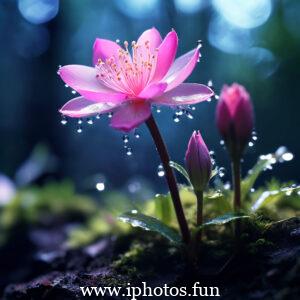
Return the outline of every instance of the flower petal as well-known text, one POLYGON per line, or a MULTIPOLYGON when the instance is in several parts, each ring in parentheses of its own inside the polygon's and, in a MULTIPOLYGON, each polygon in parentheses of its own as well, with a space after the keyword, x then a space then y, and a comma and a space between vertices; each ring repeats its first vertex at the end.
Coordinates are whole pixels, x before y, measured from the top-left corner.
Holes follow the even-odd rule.
POLYGON ((147 99, 148 99, 162 95, 165 90, 167 86, 167 84, 165 83, 153 83, 155 84, 151 84, 144 89, 138 96, 138 98, 147 99))
POLYGON ((66 116, 78 118, 83 117, 104 113, 111 111, 116 107, 118 106, 118 105, 110 103, 96 103, 92 101, 88 100, 83 97, 79 97, 72 99, 65 104, 60 110, 59 112, 66 116))
POLYGON ((153 99, 152 103, 155 104, 166 105, 170 106, 185 105, 189 105, 204 101, 208 99, 214 95, 214 92, 208 87, 204 85, 195 83, 184 83, 170 91, 165 93, 162 95, 153 99))
POLYGON ((113 55, 116 60, 118 58, 119 50, 121 47, 116 43, 112 41, 104 39, 101 39, 97 38, 94 43, 93 48, 93 64, 96 65, 98 61, 98 59, 100 59, 104 61, 108 58, 111 58, 113 55))
MULTIPOLYGON (((137 45, 142 45, 144 46, 146 42, 149 42, 150 51, 153 53, 156 48, 162 43, 162 39, 160 34, 157 29, 153 27, 153 28, 147 30, 143 32, 137 41, 137 45)), ((140 48, 146 50, 146 48, 144 47, 140 48)))
POLYGON ((157 57, 154 75, 153 76, 151 80, 152 82, 159 81, 166 75, 172 64, 175 58, 177 50, 178 44, 178 38, 177 34, 174 30, 170 32, 169 32, 158 48, 157 57))
POLYGON ((119 102, 127 97, 126 95, 120 92, 113 90, 102 84, 96 77, 97 73, 96 69, 91 67, 80 65, 67 65, 60 68, 59 73, 64 82, 75 90, 84 97, 89 100, 97 102, 119 102))
POLYGON ((168 83, 168 87, 167 87, 166 91, 168 91, 174 88, 183 82, 192 72, 196 65, 197 61, 199 58, 199 51, 196 47, 196 49, 190 51, 176 59, 174 63, 169 70, 165 77, 162 81, 168 83))
POLYGON ((151 114, 151 109, 150 104, 143 101, 135 100, 127 103, 119 107, 114 114, 111 121, 111 126, 116 129, 128 132, 135 128, 149 118, 151 114))

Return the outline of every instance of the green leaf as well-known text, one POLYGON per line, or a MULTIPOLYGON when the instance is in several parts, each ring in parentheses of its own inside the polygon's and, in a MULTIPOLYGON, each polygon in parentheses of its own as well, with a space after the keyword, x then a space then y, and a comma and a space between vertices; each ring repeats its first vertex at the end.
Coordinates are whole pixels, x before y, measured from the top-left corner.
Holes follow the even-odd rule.
POLYGON ((128 212, 124 213, 118 217, 119 220, 123 222, 131 224, 134 227, 139 227, 145 230, 149 231, 153 231, 158 233, 172 242, 177 244, 181 243, 181 238, 179 234, 171 228, 163 223, 159 220, 155 218, 139 213, 136 211, 130 211, 132 212, 128 212))
POLYGON ((296 187, 289 187, 283 188, 280 190, 264 191, 260 196, 255 202, 252 206, 251 209, 252 211, 256 211, 261 208, 271 203, 275 203, 281 200, 286 196, 290 196, 292 193, 300 190, 300 187, 298 186, 296 187))
POLYGON ((249 216, 248 215, 244 215, 232 213, 228 213, 228 214, 223 215, 210 220, 202 224, 201 226, 197 227, 197 230, 199 230, 205 227, 213 225, 223 225, 238 219, 249 218, 249 216))
POLYGON ((184 176, 190 186, 192 186, 192 184, 190 180, 189 176, 185 168, 181 165, 173 161, 170 161, 169 163, 170 167, 171 167, 180 173, 180 174, 184 176))
POLYGON ((247 176, 242 180, 241 185, 241 194, 242 202, 246 198, 248 194, 253 187, 258 177, 263 171, 274 163, 274 159, 276 162, 275 156, 271 154, 269 154, 260 157, 257 162, 252 169, 250 169, 247 176))
POLYGON ((158 194, 155 197, 155 214, 159 220, 160 219, 164 224, 170 224, 170 223, 172 219, 172 212, 173 208, 172 205, 172 201, 170 197, 170 195, 166 195, 158 194))

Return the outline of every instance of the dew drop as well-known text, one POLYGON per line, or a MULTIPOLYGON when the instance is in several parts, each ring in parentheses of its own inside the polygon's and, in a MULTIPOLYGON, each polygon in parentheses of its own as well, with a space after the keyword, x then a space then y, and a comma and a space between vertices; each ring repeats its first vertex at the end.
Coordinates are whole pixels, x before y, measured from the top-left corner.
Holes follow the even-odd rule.
POLYGON ((156 107, 156 111, 157 113, 161 113, 161 108, 160 107, 156 107))
POLYGON ((62 125, 66 125, 68 121, 66 117, 64 116, 62 116, 61 123, 62 125))
POLYGON ((248 144, 249 147, 253 147, 254 145, 254 144, 251 140, 248 144))
POLYGON ((87 118, 87 122, 86 120, 87 124, 92 125, 94 124, 94 122, 92 118, 87 118))
POLYGON ((199 50, 202 46, 202 40, 197 40, 197 47, 199 50))
POLYGON ((282 155, 282 160, 285 161, 291 161, 294 157, 293 153, 289 152, 287 152, 282 155))
POLYGON ((123 139, 124 144, 128 143, 129 141, 129 136, 127 135, 123 135, 122 139, 123 139))
POLYGON ((188 119, 194 119, 194 117, 189 111, 185 111, 185 114, 188 119))
POLYGON ((60 70, 62 67, 60 64, 58 67, 57 74, 60 75, 60 70))
POLYGON ((211 80, 209 80, 207 84, 210 88, 211 87, 213 86, 213 81, 211 80))
POLYGON ((97 114, 96 117, 96 119, 100 119, 100 114, 97 114))
POLYGON ((224 177, 226 174, 226 169, 224 167, 220 167, 218 170, 218 174, 220 178, 224 177))
POLYGON ((116 43, 120 43, 120 39, 116 39, 116 43))
POLYGON ((175 115, 179 116, 183 115, 184 111, 182 108, 178 107, 176 111, 175 110, 175 115))
POLYGON ((107 114, 108 118, 112 118, 113 114, 114 113, 110 112, 107 114))
POLYGON ((70 92, 75 95, 77 93, 75 92, 77 91, 73 90, 70 92))
POLYGON ((103 182, 98 182, 96 185, 96 189, 99 191, 104 191, 105 189, 105 183, 103 182))
POLYGON ((213 99, 209 98, 208 97, 207 102, 211 102, 212 100, 213 99))
POLYGON ((176 123, 180 122, 180 117, 175 114, 173 116, 173 121, 176 123))
POLYGON ((128 156, 132 156, 133 153, 131 147, 127 147, 126 150, 126 155, 128 156))
POLYGON ((160 164, 157 169, 157 173, 159 177, 163 177, 165 175, 165 171, 162 165, 163 164, 160 164))
POLYGON ((215 94, 214 97, 216 100, 219 100, 220 97, 218 97, 220 96, 215 94))
POLYGON ((192 105, 191 110, 195 111, 197 109, 195 108, 197 107, 193 106, 192 105))
POLYGON ((137 129, 135 129, 134 134, 135 138, 139 139, 140 138, 140 134, 137 129))
POLYGON ((216 158, 215 151, 209 151, 209 156, 210 154, 211 159, 215 159, 216 158))
POLYGON ((77 131, 77 133, 82 133, 83 131, 82 126, 78 126, 77 131))
POLYGON ((79 125, 83 123, 83 122, 82 118, 79 118, 77 122, 79 125))
POLYGON ((65 83, 65 87, 68 88, 70 86, 66 84, 65 83))

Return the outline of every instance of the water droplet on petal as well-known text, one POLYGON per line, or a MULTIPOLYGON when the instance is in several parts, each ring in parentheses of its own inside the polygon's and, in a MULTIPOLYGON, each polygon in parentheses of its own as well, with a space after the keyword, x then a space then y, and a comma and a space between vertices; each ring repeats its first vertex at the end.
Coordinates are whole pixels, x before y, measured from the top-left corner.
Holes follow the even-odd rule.
POLYGON ((249 147, 253 147, 254 145, 254 144, 251 140, 248 144, 249 147))
POLYGON ((79 118, 77 122, 78 124, 82 124, 83 122, 82 118, 79 118))
POLYGON ((207 102, 211 102, 212 100, 213 99, 209 98, 208 97, 207 102))
POLYGON ((100 119, 100 114, 97 114, 96 117, 96 119, 100 119))
POLYGON ((219 100, 220 97, 218 97, 220 96, 215 94, 214 97, 216 100, 219 100))
POLYGON ((157 107, 156 110, 157 113, 161 113, 161 108, 159 107, 157 107))
POLYGON ((108 115, 108 118, 112 118, 113 114, 114 113, 110 112, 106 115, 108 115))
POLYGON ((207 84, 210 88, 211 87, 213 86, 213 81, 211 80, 209 80, 207 84))
POLYGON ((256 189, 252 188, 251 187, 250 192, 254 193, 252 192, 255 192, 255 190, 256 189))
POLYGON ((75 95, 77 93, 75 92, 77 91, 73 90, 70 92, 75 95))
POLYGON ((159 177, 163 177, 165 175, 165 171, 162 165, 163 164, 159 164, 158 168, 157 169, 157 173, 159 177))
POLYGON ((225 141, 224 140, 220 140, 220 145, 223 146, 225 145, 225 141))
POLYGON ((120 39, 116 39, 116 43, 120 43, 120 39))
POLYGON ((68 88, 70 86, 66 84, 65 83, 65 87, 68 88))
POLYGON ((195 108, 197 107, 193 106, 192 105, 191 110, 195 111, 197 109, 195 108))

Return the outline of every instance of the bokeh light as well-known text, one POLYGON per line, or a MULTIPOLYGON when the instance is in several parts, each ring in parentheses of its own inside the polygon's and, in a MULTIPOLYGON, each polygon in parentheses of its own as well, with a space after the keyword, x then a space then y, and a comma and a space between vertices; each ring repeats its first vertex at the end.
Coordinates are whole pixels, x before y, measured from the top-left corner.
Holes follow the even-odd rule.
POLYGON ((207 6, 208 2, 204 0, 174 0, 175 5, 177 10, 183 13, 190 14, 194 14, 198 12, 207 6))
POLYGON ((218 49, 227 53, 231 53, 236 54, 244 52, 252 46, 253 41, 249 30, 237 28, 229 23, 224 19, 218 16, 214 16, 211 21, 209 25, 208 36, 209 41, 212 45, 218 49))
POLYGON ((249 1, 241 0, 213 0, 213 4, 217 11, 229 22, 233 25, 238 27, 245 28, 253 28, 261 25, 267 21, 271 13, 272 9, 272 2, 269 0, 253 0, 249 1))
POLYGON ((41 24, 49 21, 54 18, 57 14, 59 9, 59 0, 19 0, 18 3, 18 7, 20 12, 25 19, 29 22, 35 24, 41 24))
POLYGON ((151 16, 151 19, 159 14, 159 10, 158 6, 159 2, 158 0, 115 0, 115 4, 119 9, 121 11, 126 15, 131 17, 140 19, 151 16))

